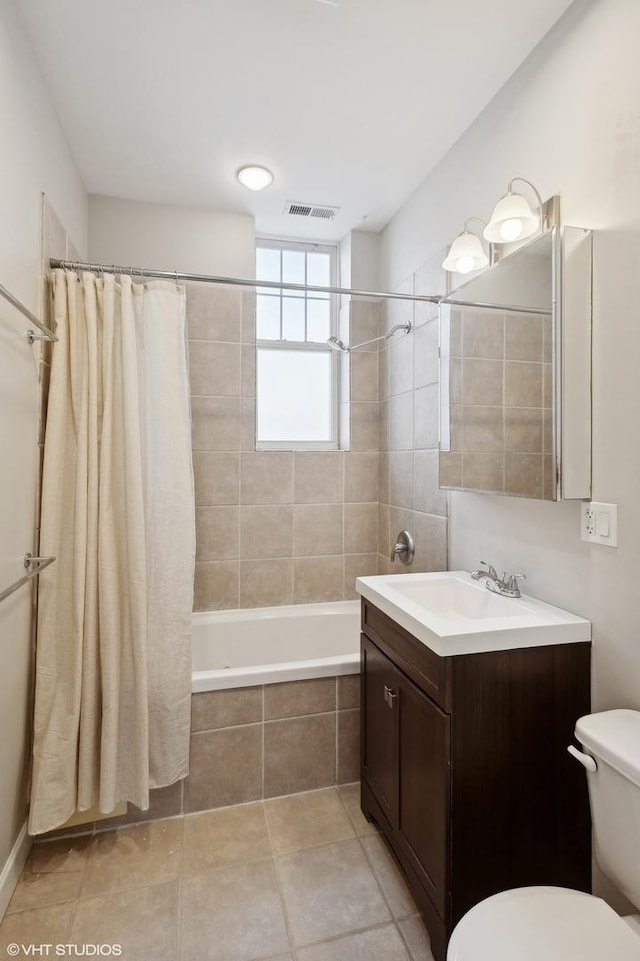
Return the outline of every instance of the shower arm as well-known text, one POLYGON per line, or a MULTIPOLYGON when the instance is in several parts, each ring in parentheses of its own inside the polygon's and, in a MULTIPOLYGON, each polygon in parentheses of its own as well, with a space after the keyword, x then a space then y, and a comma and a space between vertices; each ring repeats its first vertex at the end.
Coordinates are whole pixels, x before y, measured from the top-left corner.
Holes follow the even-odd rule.
POLYGON ((351 352, 383 340, 388 340, 401 330, 408 335, 412 329, 412 323, 409 321, 403 324, 397 324, 384 334, 380 336, 352 346, 346 345, 336 337, 331 337, 327 342, 333 349, 340 350, 344 352, 351 352))

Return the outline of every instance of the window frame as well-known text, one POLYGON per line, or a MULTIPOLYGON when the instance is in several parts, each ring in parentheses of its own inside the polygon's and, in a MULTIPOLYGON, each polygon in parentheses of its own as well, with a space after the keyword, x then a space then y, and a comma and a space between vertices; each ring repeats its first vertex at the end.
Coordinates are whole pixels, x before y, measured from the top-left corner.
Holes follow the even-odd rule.
MULTIPOLYGON (((277 339, 259 339, 257 335, 257 298, 256 300, 256 340, 255 345, 256 367, 256 395, 254 436, 255 450, 331 451, 340 449, 339 437, 340 359, 337 352, 325 343, 277 339), (332 435, 329 441, 289 440, 264 441, 258 439, 258 351, 262 349, 297 350, 326 353, 330 356, 331 366, 331 423, 332 435)), ((328 286, 339 286, 339 244, 256 235, 255 248, 300 251, 307 253, 319 252, 330 255, 330 281, 328 286)), ((329 336, 336 336, 338 332, 339 310, 339 294, 329 294, 330 316, 330 327, 329 336)), ((286 291, 281 288, 278 293, 279 297, 286 296, 286 291)), ((305 291, 304 299, 306 304, 308 295, 305 291)), ((256 297, 260 290, 258 281, 256 297)))

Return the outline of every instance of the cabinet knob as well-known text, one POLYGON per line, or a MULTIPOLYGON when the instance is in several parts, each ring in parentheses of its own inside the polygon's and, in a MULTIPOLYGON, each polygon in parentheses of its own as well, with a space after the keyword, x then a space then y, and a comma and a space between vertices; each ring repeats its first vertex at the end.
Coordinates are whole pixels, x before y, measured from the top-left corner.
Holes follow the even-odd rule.
POLYGON ((384 698, 385 702, 389 708, 393 709, 395 701, 397 697, 396 693, 393 689, 386 685, 384 685, 384 698))

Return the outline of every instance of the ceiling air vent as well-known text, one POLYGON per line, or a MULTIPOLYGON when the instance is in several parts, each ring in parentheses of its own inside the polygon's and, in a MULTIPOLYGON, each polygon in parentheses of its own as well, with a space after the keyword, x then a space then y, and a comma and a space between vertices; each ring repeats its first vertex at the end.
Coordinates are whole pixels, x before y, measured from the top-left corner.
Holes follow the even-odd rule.
POLYGON ((333 220, 338 212, 339 208, 325 205, 308 204, 297 202, 287 202, 284 213, 294 216, 318 218, 325 220, 333 220))

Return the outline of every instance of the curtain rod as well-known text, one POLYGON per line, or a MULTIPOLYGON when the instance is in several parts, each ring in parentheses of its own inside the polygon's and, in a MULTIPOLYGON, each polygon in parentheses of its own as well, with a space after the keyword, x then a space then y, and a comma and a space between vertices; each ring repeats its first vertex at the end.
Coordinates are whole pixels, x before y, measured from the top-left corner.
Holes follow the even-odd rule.
POLYGON ((406 300, 439 304, 441 299, 440 295, 422 295, 360 290, 329 286, 316 286, 270 281, 201 274, 123 266, 98 264, 69 261, 51 258, 50 267, 75 271, 86 271, 111 274, 137 275, 141 278, 150 278, 177 281, 212 283, 241 287, 255 287, 299 291, 313 293, 326 293, 375 299, 406 300))

